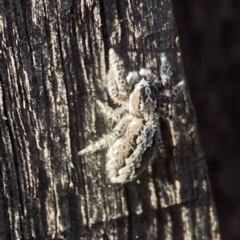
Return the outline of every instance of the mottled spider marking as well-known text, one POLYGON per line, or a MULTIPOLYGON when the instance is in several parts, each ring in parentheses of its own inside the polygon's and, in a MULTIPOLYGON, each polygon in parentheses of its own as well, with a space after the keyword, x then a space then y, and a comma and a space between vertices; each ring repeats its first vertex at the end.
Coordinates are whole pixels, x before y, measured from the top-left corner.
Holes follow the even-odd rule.
POLYGON ((180 117, 175 116, 168 112, 164 109, 162 109, 161 105, 167 103, 171 103, 175 102, 178 97, 183 90, 184 88, 184 81, 180 81, 173 89, 170 94, 170 95, 163 93, 159 93, 161 92, 167 89, 171 86, 171 79, 173 74, 171 65, 170 64, 165 53, 161 53, 160 57, 161 61, 160 74, 160 81, 156 81, 156 79, 149 69, 144 69, 144 68, 139 71, 139 74, 145 78, 148 82, 153 84, 158 90, 159 94, 157 103, 159 116, 165 119, 170 120, 175 120, 179 118, 180 117))
POLYGON ((158 89, 152 84, 149 83, 143 78, 140 82, 136 84, 134 89, 132 93, 130 94, 129 103, 129 112, 135 116, 144 118, 145 119, 151 118, 155 112, 157 108, 158 93, 158 89))
MULTIPOLYGON (((174 102, 182 91, 184 86, 184 82, 182 81, 177 84, 169 95, 163 94, 159 94, 159 92, 162 88, 162 86, 157 83, 151 83, 152 81, 148 82, 145 78, 135 85, 134 91, 130 94, 129 103, 129 112, 134 115, 139 117, 148 118, 156 114, 157 108, 160 114, 160 117, 170 120, 176 119, 177 118, 164 110, 160 107, 162 103, 170 103, 174 102)), ((150 71, 149 74, 151 74, 150 71)))
POLYGON ((122 137, 117 139, 110 147, 107 153, 107 160, 106 167, 107 173, 109 178, 112 183, 125 183, 133 180, 149 166, 156 155, 156 146, 158 135, 157 127, 154 123, 154 121, 149 119, 147 122, 143 119, 132 116, 132 119, 125 133, 122 137))

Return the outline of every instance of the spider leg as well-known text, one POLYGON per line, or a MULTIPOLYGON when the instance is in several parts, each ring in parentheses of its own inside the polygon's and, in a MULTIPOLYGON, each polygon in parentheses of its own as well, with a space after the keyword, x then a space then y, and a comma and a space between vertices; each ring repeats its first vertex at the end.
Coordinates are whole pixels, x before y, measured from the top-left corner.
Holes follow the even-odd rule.
POLYGON ((169 103, 173 102, 177 99, 179 95, 182 91, 183 90, 184 82, 182 81, 180 82, 175 86, 170 95, 168 95, 160 94, 158 97, 158 101, 161 103, 169 103))
POLYGON ((111 142, 113 142, 117 137, 115 133, 113 131, 113 133, 106 135, 105 135, 99 140, 90 144, 90 145, 78 152, 79 157, 80 156, 83 155, 87 153, 92 153, 105 148, 111 144, 111 142))
POLYGON ((130 119, 131 115, 127 115, 116 125, 111 133, 107 135, 105 135, 99 140, 90 144, 90 145, 78 152, 78 155, 83 155, 87 153, 92 153, 105 148, 111 145, 116 139, 120 137, 125 133, 126 127, 127 126, 128 126, 130 119))
POLYGON ((101 111, 106 118, 106 120, 112 122, 116 122, 120 120, 128 111, 127 105, 124 104, 124 105, 118 108, 113 110, 113 109, 105 104, 99 100, 96 100, 97 105, 98 105, 101 110, 101 111))
POLYGON ((109 51, 109 69, 107 77, 108 79, 108 91, 110 96, 114 102, 118 104, 120 103, 121 104, 127 101, 128 99, 127 84, 125 78, 127 74, 123 65, 123 62, 113 49, 111 48, 109 51))
POLYGON ((175 120, 179 118, 178 116, 172 114, 165 110, 161 108, 157 109, 159 110, 160 116, 161 117, 168 120, 175 120))
POLYGON ((170 86, 170 83, 173 72, 172 74, 172 68, 167 58, 166 53, 161 53, 160 59, 161 59, 160 75, 161 79, 162 87, 164 87, 160 89, 164 89, 170 86))

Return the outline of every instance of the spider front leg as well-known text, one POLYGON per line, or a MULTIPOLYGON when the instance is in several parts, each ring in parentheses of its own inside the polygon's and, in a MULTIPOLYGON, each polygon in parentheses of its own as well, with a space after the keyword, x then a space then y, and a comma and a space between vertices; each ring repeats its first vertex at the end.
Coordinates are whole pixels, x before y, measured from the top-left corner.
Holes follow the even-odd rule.
POLYGON ((111 48, 109 51, 109 69, 107 77, 108 83, 108 91, 110 96, 114 102, 118 104, 120 103, 121 104, 125 103, 128 99, 129 95, 127 91, 127 83, 125 77, 126 79, 127 74, 122 61, 116 52, 111 48))
POLYGON ((174 88, 171 93, 170 95, 159 94, 158 99, 160 103, 170 103, 175 101, 183 90, 184 85, 184 81, 180 81, 174 88))
MULTIPOLYGON (((160 106, 162 102, 163 103, 171 103, 175 101, 183 90, 184 84, 184 82, 182 81, 175 86, 170 95, 168 95, 160 94, 158 97, 158 106, 160 106)), ((161 117, 162 117, 168 120, 175 120, 180 118, 176 116, 171 114, 165 110, 159 107, 158 107, 158 111, 161 117)))

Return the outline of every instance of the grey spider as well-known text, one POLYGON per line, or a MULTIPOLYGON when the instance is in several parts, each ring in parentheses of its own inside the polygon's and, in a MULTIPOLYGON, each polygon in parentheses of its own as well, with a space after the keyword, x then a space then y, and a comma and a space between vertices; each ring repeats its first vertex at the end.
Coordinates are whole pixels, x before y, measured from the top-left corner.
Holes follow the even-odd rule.
POLYGON ((170 103, 174 102, 182 91, 183 87, 183 81, 179 82, 173 89, 170 95, 159 93, 169 85, 169 81, 171 77, 171 70, 165 55, 161 56, 162 63, 161 70, 161 81, 156 81, 152 72, 148 69, 141 68, 139 72, 130 72, 127 76, 121 62, 115 52, 111 49, 109 53, 110 57, 110 70, 108 74, 109 90, 109 94, 115 103, 121 103, 120 107, 114 110, 108 106, 106 106, 98 100, 97 102, 104 114, 112 119, 117 123, 112 131, 96 142, 91 144, 79 152, 79 156, 87 153, 91 153, 104 148, 108 148, 107 157, 106 169, 109 178, 112 183, 124 183, 132 181, 148 167, 156 156, 156 152, 158 143, 161 139, 159 116, 171 120, 177 118, 160 107, 164 103, 170 103))

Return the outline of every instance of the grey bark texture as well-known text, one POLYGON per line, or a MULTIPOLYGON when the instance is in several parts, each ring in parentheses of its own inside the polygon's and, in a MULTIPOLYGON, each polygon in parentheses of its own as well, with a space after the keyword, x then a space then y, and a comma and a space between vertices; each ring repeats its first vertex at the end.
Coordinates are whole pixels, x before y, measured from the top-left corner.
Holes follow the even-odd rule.
POLYGON ((0 0, 0 155, 0 239, 170 239, 220 239, 216 215, 213 205, 207 172, 197 134, 195 114, 187 90, 177 105, 169 109, 182 117, 180 121, 172 123, 161 120, 163 142, 158 155, 152 166, 135 181, 121 186, 111 184, 106 177, 104 151, 82 157, 77 157, 77 152, 88 144, 90 140, 96 140, 109 130, 95 104, 96 99, 112 104, 107 92, 108 51, 110 47, 118 49, 125 66, 130 71, 143 67, 160 69, 160 52, 166 52, 174 71, 173 80, 174 84, 184 78, 176 28, 170 0, 112 1, 108 0, 92 1, 73 1, 0 0))

